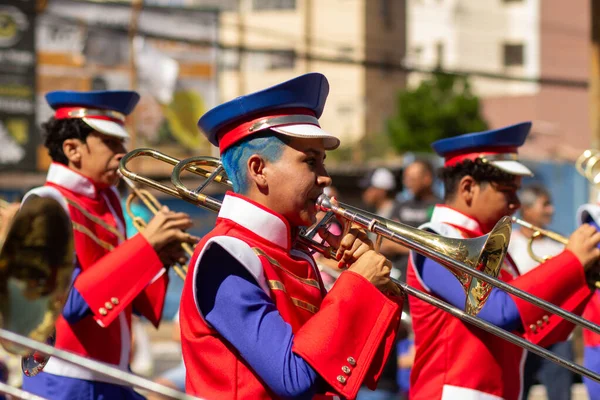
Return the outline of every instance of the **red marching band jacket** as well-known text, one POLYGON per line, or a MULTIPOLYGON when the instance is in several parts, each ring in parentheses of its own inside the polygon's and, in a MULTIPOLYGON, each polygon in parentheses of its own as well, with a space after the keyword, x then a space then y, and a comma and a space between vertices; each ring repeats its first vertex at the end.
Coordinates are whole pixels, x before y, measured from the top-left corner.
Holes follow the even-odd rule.
POLYGON ((348 271, 342 274, 330 292, 326 294, 312 255, 293 247, 290 227, 282 217, 239 195, 228 192, 223 202, 215 227, 197 246, 183 290, 180 313, 183 355, 187 371, 186 392, 208 399, 266 399, 275 397, 247 363, 229 343, 205 322, 195 302, 194 291, 197 267, 204 251, 213 244, 218 244, 236 258, 255 277, 261 288, 270 295, 282 317, 291 327, 294 334, 293 351, 307 361, 329 385, 329 392, 321 394, 316 398, 355 397, 362 383, 375 387, 386 359, 389 355, 400 319, 402 300, 398 298, 390 299, 359 275, 348 271))
MULTIPOLYGON (((492 334, 474 327, 423 301, 410 297, 409 299, 415 337, 416 357, 411 373, 410 399, 426 399, 519 400, 521 395, 522 375, 526 351, 492 334)), ((498 278, 571 312, 581 314, 591 296, 581 264, 571 252, 565 251, 521 277, 508 254, 498 278)), ((516 303, 524 330, 520 335, 533 343, 545 347, 557 342, 566 340, 574 326, 560 317, 554 315, 517 297, 511 296, 516 303)), ((434 209, 431 222, 422 226, 444 236, 468 238, 483 235, 477 221, 447 206, 439 205, 434 209)), ((407 276, 407 283, 416 288, 432 294, 420 277, 415 265, 415 255, 411 254, 407 276)))
MULTIPOLYGON (((73 324, 68 323, 61 315, 56 324, 56 347, 114 365, 123 370, 127 370, 131 351, 131 319, 133 307, 157 327, 161 317, 168 281, 168 277, 158 255, 141 234, 125 241, 125 224, 118 195, 113 188, 100 190, 87 178, 61 164, 53 163, 49 169, 46 185, 29 191, 24 200, 31 195, 54 198, 61 203, 70 216, 73 225, 76 262, 81 269, 81 273, 74 282, 74 286, 85 300, 93 314, 73 324)), ((110 382, 111 379, 51 357, 43 371, 57 375, 89 380, 110 382)))

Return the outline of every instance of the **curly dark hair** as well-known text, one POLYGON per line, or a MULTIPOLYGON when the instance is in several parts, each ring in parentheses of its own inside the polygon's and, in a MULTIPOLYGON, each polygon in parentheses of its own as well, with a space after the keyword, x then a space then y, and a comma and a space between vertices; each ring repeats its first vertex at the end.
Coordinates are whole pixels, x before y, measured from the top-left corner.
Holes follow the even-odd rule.
POLYGON ((63 142, 68 139, 78 139, 85 141, 90 133, 95 130, 80 119, 73 118, 61 119, 56 119, 53 117, 41 125, 45 145, 52 160, 61 164, 68 165, 68 160, 62 149, 63 142))
POLYGON ((440 170, 440 178, 443 180, 445 192, 445 200, 451 200, 456 192, 460 180, 465 176, 470 176, 478 183, 487 183, 491 182, 504 183, 510 183, 514 180, 514 175, 507 173, 492 165, 478 158, 475 160, 466 160, 451 167, 445 167, 440 170))

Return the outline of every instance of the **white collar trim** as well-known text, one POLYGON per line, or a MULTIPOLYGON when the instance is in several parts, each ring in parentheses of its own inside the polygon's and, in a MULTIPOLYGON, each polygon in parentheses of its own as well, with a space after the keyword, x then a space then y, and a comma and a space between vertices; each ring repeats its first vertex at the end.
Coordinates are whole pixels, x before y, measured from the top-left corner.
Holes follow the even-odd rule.
POLYGON ((443 205, 438 205, 434 208, 431 220, 432 223, 446 223, 467 229, 471 231, 481 231, 479 223, 474 219, 463 214, 447 206, 443 205))
POLYGON ((224 198, 218 217, 230 220, 238 224, 251 231, 257 235, 286 250, 290 250, 290 230, 289 226, 282 218, 263 208, 243 198, 228 193, 224 198))
POLYGON ((96 198, 97 195, 96 188, 92 181, 82 175, 59 163, 52 163, 49 168, 46 181, 57 185, 90 198, 96 198))

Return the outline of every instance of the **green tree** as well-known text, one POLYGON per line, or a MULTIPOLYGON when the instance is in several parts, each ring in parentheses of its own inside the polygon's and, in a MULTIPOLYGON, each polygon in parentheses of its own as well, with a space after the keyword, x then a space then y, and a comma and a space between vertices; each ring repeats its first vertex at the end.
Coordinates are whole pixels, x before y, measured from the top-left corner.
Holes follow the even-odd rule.
POLYGON ((422 81, 417 88, 401 91, 398 95, 397 107, 395 115, 387 121, 387 132, 391 143, 398 152, 431 152, 431 143, 437 140, 471 132, 487 130, 487 124, 481 114, 480 100, 472 93, 467 77, 437 73, 430 79, 422 81))

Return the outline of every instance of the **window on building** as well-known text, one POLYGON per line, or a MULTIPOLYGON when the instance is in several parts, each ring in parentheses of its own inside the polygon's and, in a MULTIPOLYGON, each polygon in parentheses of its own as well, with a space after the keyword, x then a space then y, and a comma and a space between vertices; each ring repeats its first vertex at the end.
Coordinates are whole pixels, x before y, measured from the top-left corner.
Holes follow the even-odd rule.
POLYGON ((511 44, 505 43, 503 46, 503 53, 504 67, 524 66, 524 44, 511 44))
POLYGON ((223 70, 235 70, 239 69, 240 65, 240 54, 238 50, 228 49, 224 49, 220 54, 220 65, 223 70))
POLYGON ((287 69, 294 69, 296 60, 296 53, 292 50, 280 50, 267 53, 268 59, 267 63, 266 68, 270 70, 287 69))
POLYGON ((294 10, 296 7, 296 0, 253 0, 253 10, 294 10))
POLYGON ((436 65, 439 69, 443 66, 444 54, 444 43, 440 41, 436 43, 436 65))
POLYGON ((343 47, 338 47, 338 54, 337 59, 340 60, 352 60, 354 53, 354 48, 350 46, 341 46, 343 47))

